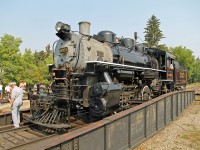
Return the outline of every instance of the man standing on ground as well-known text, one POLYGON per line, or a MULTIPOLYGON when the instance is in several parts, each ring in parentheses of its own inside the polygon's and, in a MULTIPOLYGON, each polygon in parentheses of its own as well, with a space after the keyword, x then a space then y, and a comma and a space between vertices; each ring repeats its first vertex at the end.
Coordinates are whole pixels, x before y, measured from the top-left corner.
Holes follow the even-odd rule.
POLYGON ((20 119, 20 114, 19 110, 22 105, 23 91, 22 89, 15 85, 17 84, 15 82, 11 82, 10 84, 11 90, 11 99, 9 99, 9 101, 11 104, 12 113, 12 117, 13 123, 15 128, 19 127, 20 119))

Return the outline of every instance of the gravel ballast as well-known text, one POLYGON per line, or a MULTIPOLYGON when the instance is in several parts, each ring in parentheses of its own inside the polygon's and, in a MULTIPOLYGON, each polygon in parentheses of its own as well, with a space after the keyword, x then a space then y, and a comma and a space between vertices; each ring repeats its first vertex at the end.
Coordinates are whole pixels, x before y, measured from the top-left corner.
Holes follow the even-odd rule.
POLYGON ((184 150, 195 150, 200 149, 200 96, 196 96, 195 98, 196 100, 185 110, 183 112, 176 120, 172 122, 166 127, 161 131, 145 142, 134 149, 137 150, 175 150, 179 149, 184 150))

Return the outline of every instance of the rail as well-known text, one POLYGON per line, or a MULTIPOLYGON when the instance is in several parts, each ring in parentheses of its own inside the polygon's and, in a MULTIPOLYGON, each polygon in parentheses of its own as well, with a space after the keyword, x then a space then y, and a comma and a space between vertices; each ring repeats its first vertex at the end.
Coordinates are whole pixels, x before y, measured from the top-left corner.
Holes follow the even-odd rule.
POLYGON ((18 147, 27 143, 35 142, 40 140, 54 136, 58 136, 54 134, 51 135, 42 133, 35 130, 32 129, 34 129, 34 125, 30 125, 28 126, 24 126, 20 128, 16 128, 8 130, 2 131, 0 133, 0 150, 2 149, 3 150, 10 149, 18 147))
POLYGON ((163 129, 167 125, 178 117, 184 109, 185 109, 194 101, 195 97, 194 91, 181 91, 177 92, 168 93, 130 109, 121 112, 97 122, 88 125, 78 129, 65 134, 60 135, 56 137, 50 137, 46 139, 25 145, 19 149, 38 149, 36 150, 45 149, 55 150, 59 149, 80 150, 117 150, 132 149, 136 147, 143 142, 163 129))

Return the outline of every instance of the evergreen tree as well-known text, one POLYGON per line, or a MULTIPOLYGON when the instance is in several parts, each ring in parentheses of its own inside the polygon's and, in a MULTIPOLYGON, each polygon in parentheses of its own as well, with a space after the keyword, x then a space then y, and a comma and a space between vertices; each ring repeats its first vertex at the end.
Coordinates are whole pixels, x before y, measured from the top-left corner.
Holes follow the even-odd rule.
POLYGON ((145 31, 144 33, 146 34, 145 39, 145 43, 146 41, 145 46, 152 48, 150 47, 158 47, 158 44, 161 39, 164 38, 161 30, 160 29, 160 23, 159 19, 155 18, 157 17, 153 15, 152 16, 147 22, 147 28, 146 26, 145 31))

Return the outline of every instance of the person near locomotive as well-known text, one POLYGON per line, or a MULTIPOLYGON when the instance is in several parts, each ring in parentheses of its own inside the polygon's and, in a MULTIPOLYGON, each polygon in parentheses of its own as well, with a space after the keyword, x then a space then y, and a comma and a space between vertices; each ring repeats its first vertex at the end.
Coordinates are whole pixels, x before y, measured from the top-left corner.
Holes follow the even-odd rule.
POLYGON ((26 82, 22 81, 19 86, 21 88, 26 91, 26 82))
POLYGON ((15 82, 11 82, 10 84, 11 90, 11 98, 9 100, 10 104, 11 102, 12 117, 13 123, 15 128, 19 127, 20 119, 20 114, 19 110, 23 103, 22 104, 23 93, 24 93, 23 89, 19 88, 21 87, 16 86, 16 83, 15 82))
POLYGON ((5 88, 5 92, 4 90, 6 96, 9 96, 11 91, 11 89, 9 85, 9 84, 8 82, 5 88))
POLYGON ((45 84, 42 82, 40 85, 39 89, 40 93, 40 95, 43 95, 46 88, 45 84))

